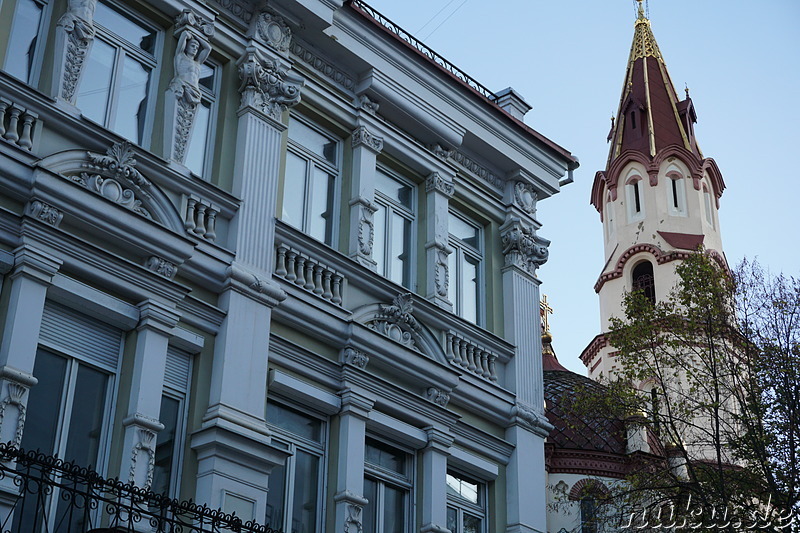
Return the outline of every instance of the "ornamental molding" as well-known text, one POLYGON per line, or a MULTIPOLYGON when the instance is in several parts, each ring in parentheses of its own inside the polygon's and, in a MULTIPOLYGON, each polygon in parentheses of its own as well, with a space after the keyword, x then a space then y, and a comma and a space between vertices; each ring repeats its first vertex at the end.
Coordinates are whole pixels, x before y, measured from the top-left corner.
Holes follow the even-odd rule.
POLYGON ((437 243, 434 245, 435 249, 435 260, 434 277, 436 292, 438 296, 445 298, 448 296, 449 290, 449 283, 450 279, 449 272, 448 257, 452 251, 447 246, 437 243))
POLYGON ((227 270, 227 285, 237 290, 241 293, 247 296, 259 301, 272 308, 276 307, 278 304, 287 298, 286 292, 276 283, 269 279, 260 277, 236 264, 233 264, 227 270))
POLYGON ((59 40, 62 48, 60 60, 61 64, 59 86, 59 96, 71 104, 75 104, 75 95, 84 67, 85 60, 89 52, 95 33, 93 25, 93 19, 97 0, 69 0, 67 10, 60 18, 57 23, 57 28, 60 33, 59 40))
POLYGON ((445 160, 452 156, 454 150, 447 149, 439 144, 435 143, 431 145, 430 144, 429 149, 438 157, 445 160))
POLYGON ((235 18, 248 25, 251 23, 254 15, 254 11, 251 2, 244 0, 217 0, 217 3, 226 11, 235 18))
POLYGON ((513 186, 513 204, 524 212, 532 216, 535 216, 538 197, 537 193, 532 184, 520 181, 516 181, 513 186))
POLYGON ((443 390, 436 387, 430 387, 426 390, 425 395, 426 399, 437 405, 441 407, 446 407, 450 399, 450 394, 443 390))
POLYGON ((341 359, 343 363, 354 366, 360 369, 365 369, 369 361, 368 355, 364 352, 358 349, 349 346, 342 349, 341 359))
POLYGON ((455 191, 455 187, 454 183, 437 172, 433 172, 426 180, 426 192, 436 191, 444 195, 448 198, 452 197, 455 191))
POLYGON ((26 419, 26 405, 23 400, 25 393, 30 389, 26 386, 14 381, 7 381, 7 394, 0 404, 0 429, 5 421, 6 410, 9 405, 14 405, 17 409, 16 426, 14 430, 14 436, 11 445, 16 448, 20 448, 26 419))
POLYGON ((63 213, 55 207, 40 200, 33 200, 29 203, 27 211, 30 215, 43 222, 54 227, 58 227, 63 217, 63 213))
POLYGON ((136 478, 138 458, 143 451, 147 459, 145 479, 142 488, 148 489, 152 486, 155 460, 155 440, 156 434, 153 430, 142 427, 137 427, 136 430, 138 438, 138 442, 133 447, 131 453, 131 460, 128 483, 134 485, 136 484, 136 478))
POLYGON ((173 263, 165 259, 158 256, 150 256, 145 263, 146 268, 156 273, 169 279, 173 278, 177 270, 177 266, 173 263))
POLYGON ((358 216, 359 218, 358 243, 360 254, 367 257, 371 257, 374 243, 374 214, 377 210, 377 206, 370 204, 366 199, 361 199, 353 205, 359 210, 358 216))
POLYGON ((411 349, 418 350, 415 341, 420 332, 420 326, 413 314, 413 297, 411 293, 405 293, 395 297, 390 305, 383 304, 368 327, 411 349))
POLYGON ((450 152, 449 158, 490 185, 498 189, 502 189, 504 184, 503 180, 491 171, 462 152, 455 150, 450 152))
POLYGON ((364 126, 359 126, 352 132, 351 141, 352 147, 356 148, 363 145, 376 153, 380 153, 383 148, 383 138, 372 133, 364 126))
POLYGON ((547 419, 544 414, 540 412, 531 405, 517 401, 511 411, 512 421, 520 422, 524 425, 538 433, 543 431, 545 437, 552 430, 552 426, 547 419))
POLYGON ((344 526, 344 533, 362 533, 363 530, 362 519, 363 506, 349 502, 345 504, 346 514, 344 526))
MULTIPOLYGON (((322 75, 334 82, 335 84, 348 91, 353 91, 355 84, 352 77, 347 73, 338 68, 331 63, 314 52, 305 47, 295 40, 293 40, 290 46, 291 53, 303 62, 322 75)), ((377 111, 377 103, 374 110, 377 111)))
POLYGON ((515 266, 535 275, 536 269, 547 261, 549 253, 548 247, 550 243, 548 240, 538 237, 532 228, 518 220, 510 219, 500 228, 502 250, 506 267, 515 266))
POLYGON ((303 84, 302 78, 290 72, 275 59, 262 57, 255 47, 249 45, 238 63, 238 71, 241 84, 239 89, 241 96, 241 108, 254 107, 276 121, 280 120, 283 111, 299 103, 301 98, 300 90, 303 84))
POLYGON ((282 53, 288 52, 292 38, 292 32, 285 19, 269 8, 264 8, 257 16, 255 24, 255 35, 258 40, 282 53))

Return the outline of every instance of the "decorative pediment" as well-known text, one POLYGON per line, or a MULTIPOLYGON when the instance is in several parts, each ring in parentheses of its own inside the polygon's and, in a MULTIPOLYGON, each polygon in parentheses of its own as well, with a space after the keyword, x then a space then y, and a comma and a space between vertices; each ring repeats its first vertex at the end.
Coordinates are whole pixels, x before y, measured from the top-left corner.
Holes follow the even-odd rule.
POLYGON ((168 197, 136 168, 135 153, 130 143, 122 142, 113 144, 104 154, 87 151, 72 150, 55 154, 41 160, 39 166, 55 173, 67 180, 111 202, 131 211, 144 218, 151 220, 180 233, 184 232, 184 225, 177 211, 168 197))

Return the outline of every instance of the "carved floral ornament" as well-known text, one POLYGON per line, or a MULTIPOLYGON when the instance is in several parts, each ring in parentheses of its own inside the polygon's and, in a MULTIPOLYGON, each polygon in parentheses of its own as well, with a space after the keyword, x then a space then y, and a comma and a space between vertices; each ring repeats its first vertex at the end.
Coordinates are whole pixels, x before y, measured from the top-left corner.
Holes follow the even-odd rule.
POLYGON ((502 252, 505 257, 505 266, 516 266, 534 274, 537 268, 547 261, 549 253, 548 249, 549 241, 538 237, 533 229, 519 221, 509 221, 501 229, 501 243, 503 247, 502 252))
POLYGON ((303 84, 303 79, 291 73, 272 58, 262 58, 255 48, 248 47, 239 62, 239 76, 242 82, 240 88, 242 107, 252 106, 258 108, 271 118, 279 120, 282 112, 300 102, 301 97, 300 89, 303 84))
POLYGON ((60 33, 59 40, 63 39, 62 57, 55 59, 60 62, 60 72, 56 75, 60 77, 60 97, 70 103, 74 103, 76 90, 83 70, 85 61, 95 34, 93 23, 96 0, 68 0, 67 9, 57 22, 57 28, 60 33))
POLYGON ((536 213, 536 203, 538 199, 538 196, 532 184, 518 181, 513 185, 513 199, 514 205, 526 213, 532 215, 536 213))
POLYGON ((363 145, 377 153, 381 152, 383 148, 383 138, 372 133, 365 126, 360 126, 354 130, 352 134, 351 143, 353 148, 363 145))
POLYGON ((447 179, 437 172, 433 172, 426 180, 426 192, 436 191, 441 193, 449 198, 452 197, 455 191, 455 187, 452 181, 447 179))
POLYGON ((257 37, 266 44, 283 53, 288 52, 291 41, 292 34, 291 30, 282 17, 270 9, 265 9, 257 15, 255 32, 257 37))
POLYGON ((394 298, 391 305, 382 304, 379 311, 370 325, 371 328, 399 343, 412 349, 416 349, 415 339, 421 330, 417 321, 413 316, 413 297, 411 293, 405 293, 394 298))

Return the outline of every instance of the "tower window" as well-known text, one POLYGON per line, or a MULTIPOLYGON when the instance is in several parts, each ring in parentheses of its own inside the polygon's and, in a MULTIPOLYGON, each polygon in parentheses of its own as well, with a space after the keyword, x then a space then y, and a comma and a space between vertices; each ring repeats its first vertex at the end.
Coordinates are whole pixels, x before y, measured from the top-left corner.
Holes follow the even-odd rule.
POLYGON ((652 264, 648 261, 642 261, 634 267, 632 275, 632 289, 635 291, 641 291, 646 298, 654 304, 656 301, 653 268, 652 264))
POLYGON ((639 187, 639 182, 637 181, 633 183, 633 192, 635 205, 634 206, 636 214, 641 212, 641 203, 639 187))
POLYGON ((672 187, 673 205, 675 209, 679 209, 678 193, 677 184, 677 180, 671 180, 672 187))
POLYGON ((640 220, 644 218, 644 202, 642 186, 642 177, 633 169, 626 180, 626 186, 625 184, 627 206, 628 222, 640 220))
POLYGON ((670 183, 670 192, 668 195, 668 211, 670 215, 677 216, 687 216, 686 201, 686 191, 683 176, 676 168, 666 173, 670 183))
POLYGON ((636 112, 634 111, 632 111, 630 115, 631 121, 631 127, 632 129, 636 129, 637 128, 636 123, 636 112))

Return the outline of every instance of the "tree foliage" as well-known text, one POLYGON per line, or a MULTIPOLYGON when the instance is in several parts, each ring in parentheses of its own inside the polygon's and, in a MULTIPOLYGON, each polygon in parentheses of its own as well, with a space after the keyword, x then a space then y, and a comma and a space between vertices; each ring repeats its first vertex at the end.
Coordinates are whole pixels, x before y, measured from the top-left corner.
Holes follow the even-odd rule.
POLYGON ((616 349, 614 374, 603 378, 604 388, 579 391, 577 407, 587 413, 611 413, 627 421, 629 448, 638 434, 639 451, 631 455, 631 471, 625 483, 617 484, 607 503, 617 509, 643 508, 660 509, 660 520, 704 520, 723 530, 757 529, 752 520, 760 520, 761 531, 779 527, 800 504, 800 293, 800 280, 791 277, 767 275, 757 263, 743 262, 734 273, 721 268, 708 253, 697 252, 676 266, 678 281, 667 297, 654 304, 638 290, 624 295, 624 316, 611 319, 608 341, 616 349))

